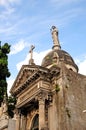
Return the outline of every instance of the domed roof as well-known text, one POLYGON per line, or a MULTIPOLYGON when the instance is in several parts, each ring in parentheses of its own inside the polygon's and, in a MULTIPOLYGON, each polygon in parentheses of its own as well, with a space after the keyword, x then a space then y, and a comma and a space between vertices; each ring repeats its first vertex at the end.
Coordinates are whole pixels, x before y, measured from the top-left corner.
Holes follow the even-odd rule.
POLYGON ((74 72, 78 72, 78 68, 73 59, 66 51, 62 50, 61 51, 61 47, 59 43, 58 36, 58 32, 55 26, 53 26, 52 29, 52 36, 54 44, 52 51, 51 51, 43 58, 41 66, 42 65, 44 67, 50 68, 50 65, 51 67, 54 63, 58 65, 60 64, 58 63, 64 63, 64 64, 67 68, 76 71, 74 72))
MULTIPOLYGON (((58 62, 62 62, 66 64, 67 65, 69 65, 75 67, 78 72, 78 68, 73 59, 66 51, 62 50, 53 50, 47 54, 44 58, 42 62, 42 65, 43 67, 47 67, 55 63, 55 59, 58 65, 58 62)), ((71 69, 71 68, 70 67, 70 69, 71 69)))

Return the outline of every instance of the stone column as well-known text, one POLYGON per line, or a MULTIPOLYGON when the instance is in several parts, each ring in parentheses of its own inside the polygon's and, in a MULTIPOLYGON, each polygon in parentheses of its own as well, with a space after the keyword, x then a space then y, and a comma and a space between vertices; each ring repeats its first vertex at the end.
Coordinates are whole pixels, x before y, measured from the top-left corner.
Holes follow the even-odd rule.
POLYGON ((16 130, 20 130, 20 122, 21 118, 20 117, 20 113, 17 113, 16 118, 16 130))
POLYGON ((52 104, 49 104, 48 109, 48 124, 49 130, 53 130, 53 113, 52 104))
POLYGON ((21 130, 26 130, 26 117, 23 115, 21 115, 21 130))
POLYGON ((45 100, 41 99, 39 101, 39 130, 43 130, 41 129, 45 127, 45 100))

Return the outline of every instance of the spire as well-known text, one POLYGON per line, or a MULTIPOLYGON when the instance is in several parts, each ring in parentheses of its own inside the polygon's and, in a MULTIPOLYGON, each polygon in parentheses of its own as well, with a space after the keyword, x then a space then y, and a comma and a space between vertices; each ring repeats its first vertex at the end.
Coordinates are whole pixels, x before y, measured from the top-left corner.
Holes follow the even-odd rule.
POLYGON ((33 55, 33 49, 36 47, 32 45, 31 44, 31 48, 29 52, 30 54, 30 58, 29 63, 30 65, 34 64, 33 55))
POLYGON ((56 48, 57 50, 61 49, 61 48, 58 37, 58 31, 56 27, 54 26, 52 26, 51 31, 53 40, 53 44, 54 44, 52 48, 53 49, 55 50, 56 48))

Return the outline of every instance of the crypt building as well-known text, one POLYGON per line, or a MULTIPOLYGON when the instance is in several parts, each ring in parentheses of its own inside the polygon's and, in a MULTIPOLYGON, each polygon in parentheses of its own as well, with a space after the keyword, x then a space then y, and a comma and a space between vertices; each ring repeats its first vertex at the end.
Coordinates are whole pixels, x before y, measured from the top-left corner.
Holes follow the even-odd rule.
POLYGON ((82 75, 78 73, 78 67, 75 63, 73 59, 70 55, 70 54, 65 51, 61 49, 61 47, 58 36, 58 31, 56 27, 52 25, 51 31, 53 42, 53 46, 51 51, 44 57, 42 61, 41 66, 35 64, 34 61, 33 56, 33 52, 34 46, 31 46, 30 55, 31 55, 29 61, 28 65, 22 65, 22 66, 16 78, 10 91, 12 95, 14 95, 15 96, 17 100, 15 113, 16 123, 16 130, 86 130, 86 76, 82 75))

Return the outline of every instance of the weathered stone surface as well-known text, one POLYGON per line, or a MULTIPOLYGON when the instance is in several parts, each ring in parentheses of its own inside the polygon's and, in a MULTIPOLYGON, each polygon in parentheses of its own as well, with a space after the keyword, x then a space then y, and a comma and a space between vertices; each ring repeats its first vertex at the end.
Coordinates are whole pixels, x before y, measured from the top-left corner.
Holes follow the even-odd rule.
POLYGON ((83 76, 79 74, 72 72, 74 71, 67 70, 65 67, 65 69, 62 76, 62 87, 59 93, 59 94, 56 95, 55 100, 56 100, 57 114, 58 115, 57 120, 59 120, 58 124, 59 126, 59 130, 85 130, 86 128, 86 113, 83 113, 83 110, 86 110, 86 76, 83 76))
POLYGON ((17 120, 9 119, 8 128, 8 130, 15 130, 16 126, 16 121, 17 120))
POLYGON ((0 130, 7 130, 8 128, 8 116, 3 114, 0 119, 0 130))

